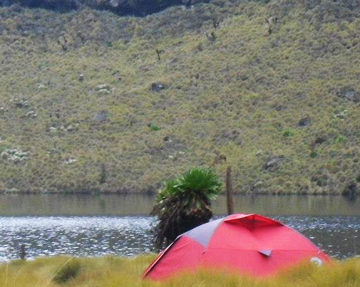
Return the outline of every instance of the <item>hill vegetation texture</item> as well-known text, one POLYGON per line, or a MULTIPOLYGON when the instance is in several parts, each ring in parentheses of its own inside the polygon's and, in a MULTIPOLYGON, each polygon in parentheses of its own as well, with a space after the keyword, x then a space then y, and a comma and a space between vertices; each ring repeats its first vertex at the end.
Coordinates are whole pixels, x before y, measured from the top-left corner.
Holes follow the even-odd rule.
POLYGON ((97 10, 85 6, 62 13, 50 9, 32 8, 22 3, 0 7, 0 191, 6 192, 155 192, 161 182, 194 166, 210 167, 222 178, 228 165, 232 166, 235 191, 245 193, 273 193, 350 194, 360 190, 360 1, 294 0, 251 1, 237 0, 215 0, 208 3, 197 3, 188 9, 179 5, 144 17, 124 16, 105 10, 97 10))

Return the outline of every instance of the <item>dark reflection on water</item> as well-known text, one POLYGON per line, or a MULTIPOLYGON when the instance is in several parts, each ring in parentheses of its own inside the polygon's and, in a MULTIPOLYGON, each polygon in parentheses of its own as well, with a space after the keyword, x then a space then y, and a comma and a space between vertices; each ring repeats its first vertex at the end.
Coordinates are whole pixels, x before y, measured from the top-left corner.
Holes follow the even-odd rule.
MULTIPOLYGON (((92 215, 119 215, 123 216, 136 215, 149 215, 153 204, 153 196, 141 194, 119 195, 112 194, 95 196, 82 194, 78 195, 46 194, 13 194, 4 194, 0 196, 0 215, 8 216, 41 215, 80 215, 85 216, 92 215)), ((360 216, 360 197, 350 200, 340 196, 282 196, 260 195, 255 196, 243 195, 235 195, 235 212, 253 213, 254 212, 266 215, 353 215, 360 216)), ((226 206, 225 197, 220 195, 213 205, 215 214, 224 214, 226 206)))
MULTIPOLYGON (((97 216, 93 217, 0 217, 0 261, 18 257, 19 246, 24 243, 29 257, 65 254, 76 256, 102 256, 108 254, 123 256, 129 256, 151 252, 152 244, 150 229, 155 219, 151 217, 105 217, 97 216)), ((360 217, 352 216, 335 217, 331 216, 319 216, 315 217, 303 216, 274 216, 275 219, 279 220, 307 236, 330 255, 337 258, 344 258, 359 255, 360 251, 360 242, 359 238, 360 228, 360 217)))

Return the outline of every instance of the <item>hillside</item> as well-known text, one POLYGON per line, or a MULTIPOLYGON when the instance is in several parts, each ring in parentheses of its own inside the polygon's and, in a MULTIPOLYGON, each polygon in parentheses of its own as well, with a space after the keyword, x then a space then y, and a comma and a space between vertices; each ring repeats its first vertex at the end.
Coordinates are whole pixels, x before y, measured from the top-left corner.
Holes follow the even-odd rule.
POLYGON ((211 167, 222 177, 228 164, 233 167, 234 187, 238 193, 350 193, 360 191, 360 1, 316 1, 273 0, 269 1, 215 0, 208 3, 196 4, 190 10, 178 5, 145 17, 122 16, 108 11, 100 11, 85 7, 64 13, 46 9, 22 7, 18 5, 0 8, 0 190, 6 192, 154 192, 162 181, 193 166, 211 167))

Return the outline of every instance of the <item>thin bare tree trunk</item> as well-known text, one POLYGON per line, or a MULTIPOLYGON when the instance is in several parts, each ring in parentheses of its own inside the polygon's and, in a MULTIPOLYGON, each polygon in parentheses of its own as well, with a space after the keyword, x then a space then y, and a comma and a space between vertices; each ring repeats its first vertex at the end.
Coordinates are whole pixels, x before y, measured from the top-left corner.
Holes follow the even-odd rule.
POLYGON ((232 173, 231 166, 228 166, 226 172, 226 188, 227 206, 227 212, 229 215, 234 213, 234 203, 233 199, 232 182, 232 173))

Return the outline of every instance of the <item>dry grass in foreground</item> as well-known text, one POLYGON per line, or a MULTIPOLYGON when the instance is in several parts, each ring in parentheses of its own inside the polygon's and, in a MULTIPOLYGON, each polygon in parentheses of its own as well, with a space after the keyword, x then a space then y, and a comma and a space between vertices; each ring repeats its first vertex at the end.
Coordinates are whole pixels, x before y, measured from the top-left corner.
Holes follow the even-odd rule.
POLYGON ((258 280, 227 274, 220 272, 199 271, 194 274, 185 274, 161 283, 157 282, 144 281, 140 278, 142 272, 152 259, 152 256, 140 256, 132 259, 112 257, 96 258, 75 258, 63 257, 39 258, 31 262, 19 261, 13 261, 7 264, 0 265, 0 286, 9 287, 19 287, 34 286, 38 287, 65 286, 118 286, 125 287, 144 286, 148 287, 155 286, 193 286, 218 287, 222 286, 261 287, 265 286, 272 287, 290 286, 294 287, 299 286, 353 287, 360 286, 360 259, 356 258, 343 261, 336 261, 332 265, 319 268, 308 264, 302 264, 275 277, 258 280))

